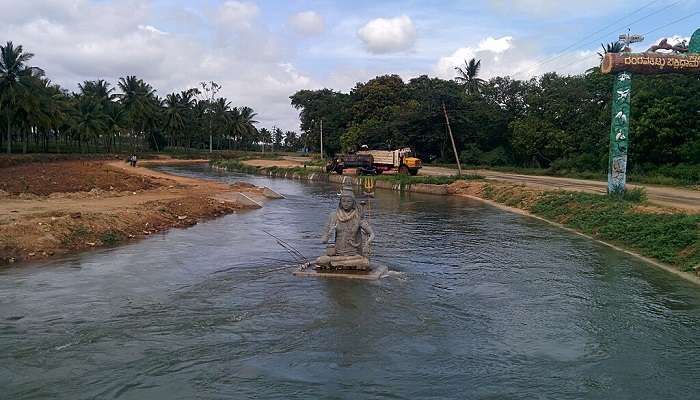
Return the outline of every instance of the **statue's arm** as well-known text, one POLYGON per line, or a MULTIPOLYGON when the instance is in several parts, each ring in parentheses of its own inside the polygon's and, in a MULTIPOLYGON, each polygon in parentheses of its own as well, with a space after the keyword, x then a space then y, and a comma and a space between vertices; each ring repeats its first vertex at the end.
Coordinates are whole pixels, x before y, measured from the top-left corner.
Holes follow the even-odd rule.
POLYGON ((374 239, 374 232, 373 230, 367 221, 363 220, 360 225, 361 229, 364 233, 365 238, 363 238, 362 249, 362 253, 365 257, 369 257, 371 250, 371 244, 374 239))
POLYGON ((366 242, 369 244, 370 243, 374 240, 375 235, 373 230, 369 224, 366 220, 363 220, 360 225, 362 230, 364 231, 367 236, 366 242))
POLYGON ((335 213, 332 213, 329 217, 323 232, 321 239, 323 244, 328 243, 328 242, 334 226, 335 224, 335 213))

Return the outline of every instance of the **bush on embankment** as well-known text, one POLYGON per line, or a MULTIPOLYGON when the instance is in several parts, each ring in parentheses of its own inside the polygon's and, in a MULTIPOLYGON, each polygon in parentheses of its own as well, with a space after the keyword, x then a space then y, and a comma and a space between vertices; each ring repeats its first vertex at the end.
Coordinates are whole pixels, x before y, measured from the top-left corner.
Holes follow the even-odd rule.
POLYGON ((448 185, 460 180, 472 180, 483 179, 482 176, 475 174, 469 174, 445 176, 413 176, 401 174, 393 174, 389 175, 385 175, 375 176, 374 178, 378 180, 384 180, 400 184, 402 186, 409 186, 413 184, 448 185))
POLYGON ((526 210, 533 214, 558 223, 601 240, 633 250, 643 255, 675 266, 687 272, 700 263, 700 215, 691 215, 678 211, 654 207, 646 204, 646 196, 643 190, 632 190, 620 200, 603 195, 564 191, 532 193, 520 188, 498 188, 488 185, 483 192, 484 197, 511 206, 526 210))

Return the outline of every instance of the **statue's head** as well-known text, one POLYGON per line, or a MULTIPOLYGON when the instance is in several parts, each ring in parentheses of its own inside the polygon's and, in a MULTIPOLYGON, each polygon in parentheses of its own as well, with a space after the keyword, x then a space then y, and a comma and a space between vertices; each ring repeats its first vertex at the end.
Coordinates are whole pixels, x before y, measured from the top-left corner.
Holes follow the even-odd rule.
POLYGON ((347 212, 348 212, 356 208, 356 202, 353 191, 351 186, 344 184, 341 191, 341 195, 339 203, 339 208, 347 212))
POLYGON ((355 209, 356 205, 355 199, 353 195, 348 195, 342 194, 340 200, 339 204, 339 208, 347 212, 351 211, 351 210, 355 209))

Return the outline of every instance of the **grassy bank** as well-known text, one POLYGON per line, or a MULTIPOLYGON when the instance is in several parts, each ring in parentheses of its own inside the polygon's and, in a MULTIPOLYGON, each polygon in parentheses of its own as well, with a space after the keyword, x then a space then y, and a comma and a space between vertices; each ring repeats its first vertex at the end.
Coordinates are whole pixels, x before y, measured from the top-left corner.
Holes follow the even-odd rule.
POLYGON ((678 267, 681 271, 689 271, 700 262, 700 215, 691 215, 677 210, 654 207, 647 204, 643 192, 632 190, 626 198, 616 199, 602 195, 573 192, 554 191, 536 192, 523 187, 484 185, 481 197, 530 212, 535 215, 560 224, 598 239, 633 251, 644 256, 678 267))
POLYGON ((390 175, 381 175, 373 177, 378 180, 384 180, 400 184, 403 186, 414 184, 448 185, 461 180, 474 180, 483 179, 482 176, 475 174, 464 174, 460 176, 456 175, 448 176, 415 176, 396 174, 390 175))

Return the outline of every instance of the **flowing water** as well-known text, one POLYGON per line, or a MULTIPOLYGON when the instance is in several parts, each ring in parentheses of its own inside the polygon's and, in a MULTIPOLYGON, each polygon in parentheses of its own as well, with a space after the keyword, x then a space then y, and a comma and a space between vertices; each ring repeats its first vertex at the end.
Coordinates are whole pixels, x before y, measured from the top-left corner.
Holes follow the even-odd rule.
POLYGON ((291 258, 264 230, 282 238, 311 259, 324 250, 317 238, 328 215, 337 204, 336 187, 260 177, 220 175, 201 168, 168 168, 179 173, 229 181, 244 180, 274 188, 288 197, 259 210, 242 212, 126 245, 48 263, 0 270, 0 399, 179 399, 268 398, 291 399, 323 398, 460 399, 688 399, 700 397, 700 289, 625 255, 543 223, 460 198, 378 192, 369 215, 377 233, 376 258, 391 267, 392 275, 375 283, 294 277, 286 266, 291 258))

